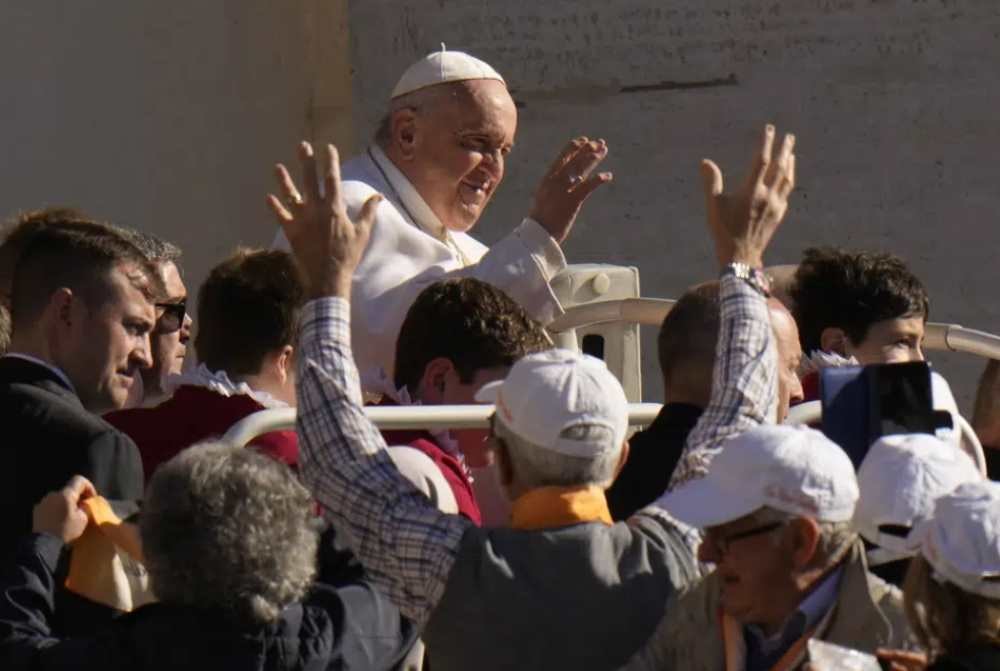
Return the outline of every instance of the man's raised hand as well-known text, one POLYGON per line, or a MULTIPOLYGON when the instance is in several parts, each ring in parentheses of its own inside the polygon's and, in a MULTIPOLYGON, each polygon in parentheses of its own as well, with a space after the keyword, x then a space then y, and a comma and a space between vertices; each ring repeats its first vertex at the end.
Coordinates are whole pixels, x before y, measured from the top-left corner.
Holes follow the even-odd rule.
POLYGON ((611 172, 592 173, 598 165, 607 155, 608 149, 604 140, 589 140, 585 137, 577 137, 565 147, 539 183, 529 216, 541 225, 557 242, 562 243, 567 237, 584 202, 598 187, 613 180, 611 172))
POLYGON ((280 163, 276 165, 281 197, 269 194, 267 201, 283 229, 305 278, 311 297, 338 296, 349 299, 352 276, 364 253, 375 218, 375 211, 382 198, 379 194, 372 195, 364 204, 355 223, 349 218, 341 192, 340 164, 338 152, 332 144, 327 145, 327 159, 322 191, 320 187, 317 159, 309 142, 302 142, 298 150, 304 177, 304 194, 298 189, 286 167, 280 163))
POLYGON ((786 213, 789 196, 795 185, 795 136, 786 133, 777 157, 773 156, 775 129, 770 123, 765 128, 759 152, 755 156, 751 170, 741 188, 732 194, 725 194, 722 173, 716 164, 707 158, 702 161, 701 170, 706 198, 708 226, 714 242, 718 260, 721 266, 734 262, 745 263, 757 268, 763 267, 763 254, 786 213))

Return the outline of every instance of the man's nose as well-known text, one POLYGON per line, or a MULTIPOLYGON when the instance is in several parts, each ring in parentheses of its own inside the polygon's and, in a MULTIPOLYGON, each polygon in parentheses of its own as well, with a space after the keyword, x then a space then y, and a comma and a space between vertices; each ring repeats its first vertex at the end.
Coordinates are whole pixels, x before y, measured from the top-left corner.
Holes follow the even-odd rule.
POLYGON ((504 172, 504 157, 500 148, 483 154, 483 159, 479 165, 489 172, 496 182, 502 179, 504 172))
POLYGON ((790 392, 790 400, 791 404, 796 404, 804 401, 804 391, 800 379, 797 374, 793 374, 793 379, 790 392))
POLYGON ((182 343, 186 343, 190 339, 191 329, 193 321, 189 314, 185 314, 180 330, 180 339, 182 343))
POLYGON ((131 352, 130 357, 131 362, 138 367, 146 369, 151 368, 153 363, 152 358, 150 340, 147 334, 131 352))

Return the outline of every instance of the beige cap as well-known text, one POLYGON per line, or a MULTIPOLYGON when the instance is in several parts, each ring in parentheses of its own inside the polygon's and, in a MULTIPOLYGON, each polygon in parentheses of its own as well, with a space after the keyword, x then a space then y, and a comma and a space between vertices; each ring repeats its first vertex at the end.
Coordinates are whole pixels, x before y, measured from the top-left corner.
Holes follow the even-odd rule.
POLYGON ((457 51, 447 51, 443 43, 441 51, 431 53, 410 66, 402 75, 393 90, 391 98, 396 98, 426 87, 453 82, 480 79, 491 79, 506 83, 500 74, 488 64, 468 54, 457 51))

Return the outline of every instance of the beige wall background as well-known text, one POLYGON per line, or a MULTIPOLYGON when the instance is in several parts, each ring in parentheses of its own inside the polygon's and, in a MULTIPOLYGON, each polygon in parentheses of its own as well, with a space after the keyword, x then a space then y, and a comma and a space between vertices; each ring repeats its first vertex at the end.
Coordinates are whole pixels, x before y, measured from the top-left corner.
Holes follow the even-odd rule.
MULTIPOLYGON (((616 179, 588 204, 565 251, 572 262, 605 261, 639 266, 645 295, 672 296, 712 273, 711 249, 704 234, 697 163, 704 154, 717 160, 731 180, 742 177, 757 129, 768 119, 797 133, 800 183, 791 213, 769 262, 794 262, 804 247, 815 243, 886 249, 902 254, 926 282, 932 297, 932 318, 999 332, 1000 306, 996 300, 997 206, 1000 89, 994 65, 1000 61, 1000 6, 993 0, 514 0, 347 0, 102 1, 34 0, 0 6, 0 76, 6 85, 0 106, 3 160, 0 164, 0 210, 7 213, 44 204, 72 204, 121 223, 153 231, 184 246, 190 285, 235 244, 267 244, 274 230, 263 204, 274 160, 291 160, 299 137, 332 138, 346 148, 363 146, 381 115, 388 92, 407 64, 441 45, 476 53, 505 74, 520 106, 520 128, 504 184, 477 230, 482 240, 494 241, 522 218, 543 168, 568 137, 581 133, 607 138, 616 179)), ((968 356, 934 354, 933 361, 951 380, 966 408, 981 364, 968 356)), ((660 394, 650 337, 646 337, 645 389, 649 399, 660 394)))
POLYGON ((296 143, 304 137, 331 138, 353 151, 346 0, 177 0, 165 3, 142 0, 33 0, 0 4, 0 80, 5 84, 0 103, 0 211, 4 215, 45 205, 71 205, 111 221, 155 233, 183 247, 186 280, 193 293, 210 267, 238 245, 267 245, 274 236, 274 223, 263 199, 274 183, 272 167, 277 160, 294 161, 296 143))

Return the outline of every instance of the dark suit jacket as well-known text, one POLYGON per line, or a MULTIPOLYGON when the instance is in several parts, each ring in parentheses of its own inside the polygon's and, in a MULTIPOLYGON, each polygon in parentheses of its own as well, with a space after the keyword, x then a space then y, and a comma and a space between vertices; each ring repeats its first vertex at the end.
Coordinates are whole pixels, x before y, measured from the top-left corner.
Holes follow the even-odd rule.
POLYGON ((62 488, 75 473, 91 479, 100 494, 109 499, 138 500, 142 498, 144 485, 141 458, 134 443, 99 417, 85 410, 77 396, 50 369, 17 357, 2 357, 0 361, 0 508, 0 560, 12 556, 20 538, 31 531, 33 506, 49 492, 62 488))
POLYGON ((654 502, 665 491, 682 452, 689 433, 694 428, 703 410, 695 406, 682 403, 668 403, 663 406, 654 421, 644 431, 638 432, 629 439, 630 451, 628 459, 621 473, 606 493, 612 518, 617 521, 624 520, 642 508, 654 502))

